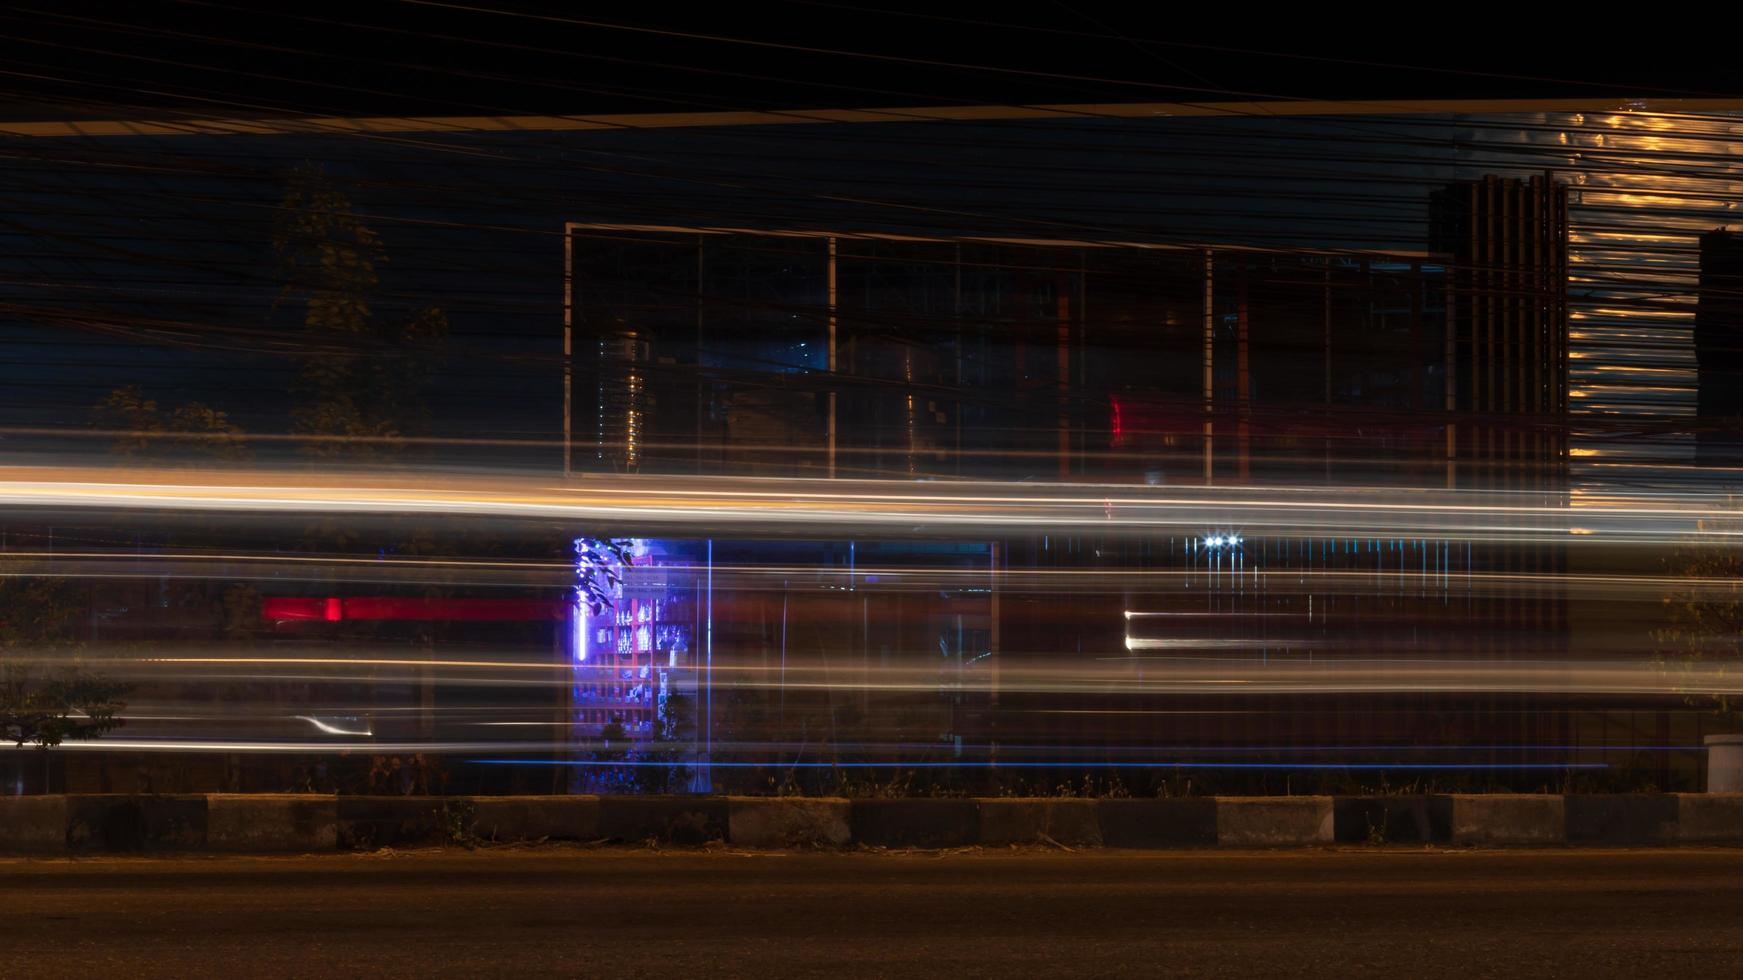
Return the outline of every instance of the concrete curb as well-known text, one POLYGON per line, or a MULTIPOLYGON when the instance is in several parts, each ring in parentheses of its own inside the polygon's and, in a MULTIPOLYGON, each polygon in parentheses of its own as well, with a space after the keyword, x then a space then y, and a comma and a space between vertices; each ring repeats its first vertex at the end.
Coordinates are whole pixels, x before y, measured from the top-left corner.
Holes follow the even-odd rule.
POLYGON ((1334 838, 1337 842, 1366 844, 1446 842, 1449 838, 1449 830, 1443 818, 1438 824, 1431 818, 1430 796, 1422 795, 1333 797, 1334 823, 1334 838))
POLYGON ((1110 847, 1147 848, 1211 847, 1217 844, 1217 800, 1213 798, 1168 798, 1164 799, 1114 799, 1098 801, 1097 811, 1104 844, 1110 847))
POLYGON ((459 813, 472 804, 467 798, 363 796, 341 796, 336 798, 336 834, 338 847, 347 849, 416 846, 444 843, 454 838, 448 827, 448 815, 451 811, 459 813))
POLYGON ((1094 799, 847 799, 660 796, 354 797, 299 795, 77 795, 0 798, 0 854, 196 851, 244 853, 305 852, 350 848, 425 846, 482 841, 559 840, 698 845, 720 841, 747 848, 871 846, 929 848, 1047 843, 1071 846, 1129 848, 1300 847, 1334 843, 1434 843, 1499 846, 1619 845, 1743 843, 1743 794, 1442 795, 1438 796, 1094 799))
POLYGON ((1334 841, 1334 814, 1332 796, 1314 797, 1216 797, 1216 843, 1220 846, 1253 847, 1269 847, 1329 844, 1334 841))
POLYGON ((517 796, 513 797, 472 797, 469 833, 484 841, 600 840, 600 799, 595 796, 517 796))
POLYGON ((335 797, 314 795, 226 795, 206 796, 206 844, 213 851, 246 852, 303 852, 335 849, 338 845, 338 805, 335 797))
POLYGON ((1101 846, 1103 839, 1097 801, 1089 799, 1001 799, 979 800, 979 839, 982 844, 993 845, 1026 844, 1041 842, 1083 846, 1101 846))
POLYGON ((1511 845, 1558 845, 1567 843, 1565 798, 1558 795, 1493 794, 1489 795, 1454 795, 1431 797, 1431 810, 1444 810, 1450 841, 1455 844, 1511 845))
POLYGON ((872 846, 928 848, 948 848, 974 845, 980 842, 980 800, 952 798, 917 799, 872 799, 851 801, 850 824, 854 843, 872 846))
POLYGON ((40 796, 36 797, 0 797, 0 852, 15 854, 61 854, 67 851, 67 796, 40 796))
POLYGON ((644 797, 608 796, 598 798, 598 830, 601 838, 633 844, 649 841, 685 845, 698 845, 726 839, 729 821, 728 799, 721 797, 650 796, 644 797))
POLYGON ((1574 844, 1655 844, 1676 842, 1679 837, 1680 812, 1677 797, 1665 794, 1619 794, 1615 795, 1571 795, 1563 798, 1567 841, 1574 844))
POLYGON ((851 804, 845 799, 787 797, 783 798, 733 797, 728 800, 728 840, 735 846, 755 848, 777 848, 799 846, 845 847, 852 841, 851 804))
POLYGON ((95 794, 66 796, 66 849, 75 852, 199 851, 207 846, 207 797, 200 795, 142 795, 95 794))

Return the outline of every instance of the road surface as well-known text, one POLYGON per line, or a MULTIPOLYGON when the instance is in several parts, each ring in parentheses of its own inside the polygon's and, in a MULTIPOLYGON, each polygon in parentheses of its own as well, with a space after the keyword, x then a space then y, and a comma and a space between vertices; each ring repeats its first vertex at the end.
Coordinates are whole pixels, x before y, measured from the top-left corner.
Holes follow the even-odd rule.
POLYGON ((1694 977, 1743 975, 1743 850, 1492 851, 1362 850, 1197 853, 1000 851, 926 854, 596 851, 547 849, 280 857, 0 861, 0 882, 10 906, 0 925, 6 976, 136 979, 161 976, 412 977, 444 976, 743 977, 1100 977, 1121 975, 1475 977, 1694 977))

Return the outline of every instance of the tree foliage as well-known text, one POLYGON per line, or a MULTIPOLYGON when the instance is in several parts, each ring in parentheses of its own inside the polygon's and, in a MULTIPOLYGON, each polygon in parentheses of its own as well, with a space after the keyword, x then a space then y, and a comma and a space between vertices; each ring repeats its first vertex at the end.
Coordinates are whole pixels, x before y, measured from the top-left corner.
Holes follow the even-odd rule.
POLYGON ((122 725, 119 715, 126 686, 66 668, 45 676, 33 670, 25 658, 72 649, 76 644, 76 626, 85 611, 78 590, 63 579, 13 573, 0 579, 0 735, 18 746, 30 744, 46 749, 68 740, 94 739, 122 725))
POLYGON ((130 458, 185 454, 224 459, 240 459, 247 455, 246 433, 223 412, 195 400, 170 409, 161 408, 155 400, 145 397, 137 386, 129 385, 111 391, 93 410, 97 425, 114 433, 111 449, 119 455, 130 458))
POLYGON ((1701 539, 1679 550, 1668 560, 1672 570, 1687 581, 1664 596, 1668 625, 1654 633, 1660 644, 1660 660, 1667 670, 1687 676, 1699 671, 1702 676, 1698 683, 1690 680, 1684 691, 1688 704, 1732 718, 1743 712, 1743 703, 1734 695, 1711 691, 1713 678, 1721 678, 1743 661, 1743 555, 1735 547, 1713 542, 1727 540, 1716 535, 1743 532, 1743 518, 1701 521, 1701 539))
POLYGON ((281 204, 273 241, 285 295, 302 299, 306 354, 294 389, 302 399, 293 412, 294 430, 313 437, 305 446, 312 455, 370 460, 394 455, 401 446, 400 440, 424 413, 419 394, 432 378, 449 328, 445 313, 434 307, 420 308, 402 317, 381 317, 373 303, 381 266, 388 261, 379 236, 357 216, 351 202, 319 167, 305 166, 293 171, 281 204))
POLYGON ((643 748, 637 759, 644 764, 637 768, 634 775, 640 790, 647 793, 663 793, 683 791, 689 782, 692 772, 690 762, 694 753, 695 723, 695 709, 693 699, 684 695, 670 694, 658 715, 653 740, 643 748))
POLYGON ((77 624, 85 611, 85 605, 77 589, 64 579, 32 573, 34 568, 8 562, 0 579, 0 656, 68 648, 74 644, 77 624))
POLYGON ((45 749, 69 740, 92 740, 123 725, 118 713, 126 706, 120 699, 127 689, 125 685, 69 671, 54 677, 40 678, 9 662, 0 661, 0 730, 6 739, 21 747, 29 743, 45 749))

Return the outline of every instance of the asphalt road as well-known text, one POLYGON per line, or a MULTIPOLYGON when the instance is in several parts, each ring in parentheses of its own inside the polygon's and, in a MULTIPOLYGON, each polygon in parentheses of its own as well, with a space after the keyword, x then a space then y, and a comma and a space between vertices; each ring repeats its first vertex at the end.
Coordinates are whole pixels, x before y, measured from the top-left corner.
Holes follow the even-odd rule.
POLYGON ((1743 975, 1743 850, 1528 851, 1054 852, 772 854, 545 849, 282 858, 97 859, 1 862, 0 976, 115 978, 166 976, 423 977, 433 976, 746 977, 1060 977, 1134 975, 1210 976, 1707 977, 1743 975))

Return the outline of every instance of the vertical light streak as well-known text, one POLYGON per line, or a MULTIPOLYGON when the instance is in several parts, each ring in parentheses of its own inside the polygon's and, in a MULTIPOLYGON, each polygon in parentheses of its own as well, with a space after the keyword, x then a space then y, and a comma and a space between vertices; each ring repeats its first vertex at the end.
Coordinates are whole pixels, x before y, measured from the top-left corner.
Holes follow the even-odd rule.
POLYGON ((709 767, 712 762, 712 734, 713 652, 713 606, 714 542, 711 538, 707 542, 705 648, 705 674, 706 702, 703 763, 699 768, 700 790, 711 791, 712 785, 709 767))

